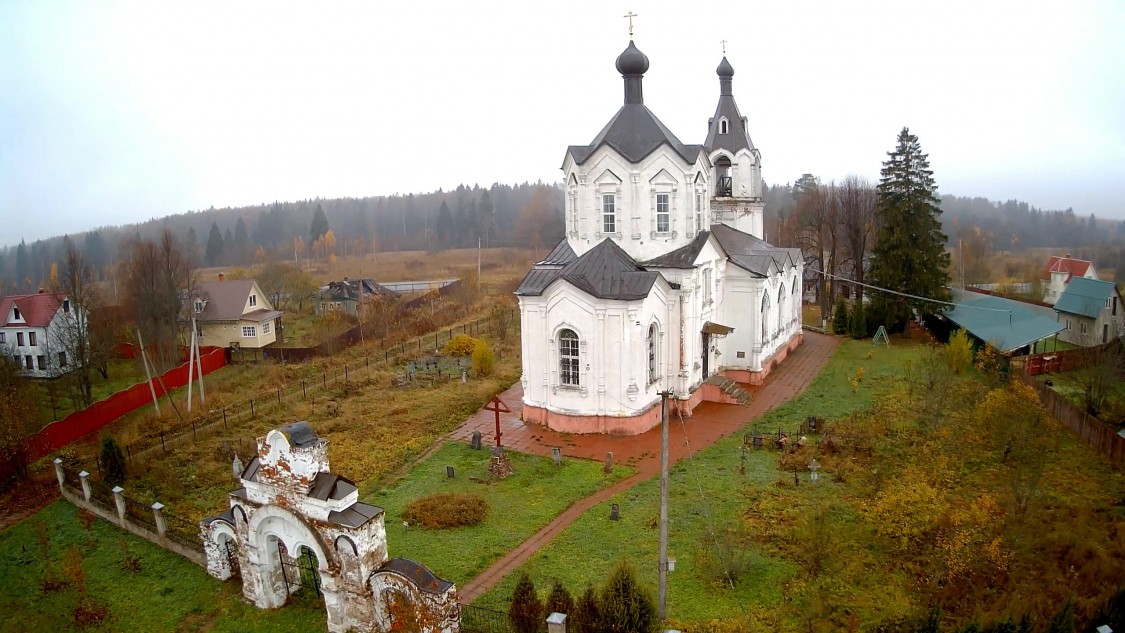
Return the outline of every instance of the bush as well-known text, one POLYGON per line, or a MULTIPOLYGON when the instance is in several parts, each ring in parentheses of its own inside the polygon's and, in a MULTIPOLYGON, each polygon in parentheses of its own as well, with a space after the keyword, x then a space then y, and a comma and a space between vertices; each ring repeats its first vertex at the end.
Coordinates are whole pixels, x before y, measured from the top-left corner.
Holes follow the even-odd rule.
POLYGON ((972 343, 966 330, 962 329, 958 329, 950 338, 948 345, 945 348, 945 358, 950 370, 959 375, 972 360, 972 343))
POLYGON ((595 633, 600 616, 600 607, 597 595, 592 585, 587 585, 583 593, 576 602, 573 612, 567 617, 568 630, 572 633, 595 633))
POLYGON ((552 613, 559 613, 568 614, 574 610, 574 601, 572 597, 560 581, 556 579, 553 585, 552 590, 547 600, 545 614, 549 615, 552 613))
POLYGON ((513 591, 511 604, 509 608, 508 617, 516 633, 538 633, 543 620, 543 605, 529 576, 522 572, 513 591))
POLYGON ((651 594, 638 583, 635 571, 627 561, 621 561, 611 574, 602 590, 598 623, 598 630, 607 633, 650 633, 655 631, 659 622, 656 605, 651 594))
POLYGON ((478 340, 471 359, 474 375, 478 377, 486 377, 492 374, 495 364, 495 356, 492 350, 488 344, 482 340, 478 340))
POLYGON ((867 338, 869 330, 865 310, 862 301, 858 301, 852 311, 850 322, 851 321, 850 333, 853 338, 858 339, 867 338))
POLYGON ((467 335, 463 334, 458 334, 451 339, 443 348, 443 353, 450 356, 465 357, 472 355, 476 348, 478 340, 467 335))
POLYGON ((845 299, 841 294, 836 301, 833 315, 832 328, 834 334, 847 334, 849 322, 848 307, 845 299))
POLYGON ((485 519, 488 511, 488 504, 481 496, 473 494, 440 493, 411 501, 404 510, 403 519, 408 522, 429 529, 438 529, 477 525, 485 519))
POLYGON ((121 485, 125 480, 127 467, 124 455, 115 440, 109 436, 104 436, 102 442, 100 459, 104 474, 103 480, 106 484, 116 486, 121 485))

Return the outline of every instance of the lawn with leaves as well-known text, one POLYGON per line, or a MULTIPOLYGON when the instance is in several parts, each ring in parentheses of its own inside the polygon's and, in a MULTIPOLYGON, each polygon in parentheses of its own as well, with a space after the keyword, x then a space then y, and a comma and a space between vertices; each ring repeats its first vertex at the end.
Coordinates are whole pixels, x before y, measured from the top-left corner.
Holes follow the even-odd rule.
POLYGON ((18 525, 0 533, 0 633, 28 633, 77 631, 169 633, 184 631, 209 631, 213 633, 243 633, 285 631, 323 631, 326 625, 323 604, 315 601, 299 602, 278 610, 262 611, 243 600, 239 583, 215 581, 201 567, 97 518, 86 528, 75 507, 60 500, 18 525), (75 566, 65 564, 71 551, 78 553, 88 604, 105 610, 107 618, 80 628, 73 617, 80 600, 75 566), (46 562, 56 578, 67 579, 67 584, 53 591, 44 591, 45 567, 37 534, 42 523, 48 538, 46 562), (126 568, 126 558, 137 560, 132 570, 126 568))
POLYGON ((617 465, 610 474, 605 474, 600 463, 577 459, 567 459, 557 466, 548 458, 508 451, 514 474, 502 480, 490 481, 487 472, 492 452, 486 447, 475 451, 463 443, 450 443, 412 468, 402 480, 387 489, 374 492, 366 485, 362 490, 364 500, 384 508, 390 556, 411 558, 424 563, 439 576, 462 585, 543 527, 574 502, 630 475, 633 469, 617 465), (410 501, 438 493, 476 494, 484 498, 489 507, 485 521, 478 525, 447 529, 426 529, 403 526, 403 510, 410 501), (455 478, 446 478, 446 466, 454 466, 455 478))
MULTIPOLYGON (((668 616, 684 631, 771 630, 825 632, 892 624, 890 630, 905 630, 903 622, 940 604, 947 627, 980 617, 983 624, 1028 610, 1042 623, 1071 599, 1080 622, 1087 622, 1125 578, 1118 561, 1125 557, 1125 544, 1115 535, 1125 530, 1125 477, 1105 467, 1056 422, 1036 417, 1037 400, 964 367, 945 371, 940 353, 896 341, 892 348, 873 348, 869 342, 844 342, 807 391, 765 415, 746 429, 792 431, 809 416, 825 417, 835 444, 812 442, 799 452, 747 449, 744 473, 740 470, 743 436, 731 436, 672 468, 670 480, 670 556, 677 560, 668 582, 668 616), (813 486, 807 466, 815 456, 821 465, 819 482, 813 486)), ((545 597, 553 579, 560 579, 576 596, 588 584, 599 586, 619 559, 629 560, 655 596, 657 576, 659 480, 650 480, 590 510, 522 566, 545 597), (620 506, 621 521, 609 521, 610 502, 620 506)), ((517 576, 514 572, 476 602, 482 606, 506 609, 517 576)))

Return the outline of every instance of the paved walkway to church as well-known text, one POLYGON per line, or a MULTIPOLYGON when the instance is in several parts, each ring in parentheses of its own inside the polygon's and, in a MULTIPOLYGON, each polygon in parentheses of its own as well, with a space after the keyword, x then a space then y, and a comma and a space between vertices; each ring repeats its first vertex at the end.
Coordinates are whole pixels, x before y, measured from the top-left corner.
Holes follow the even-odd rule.
MULTIPOLYGON (((499 396, 513 411, 500 416, 503 447, 523 452, 550 456, 552 446, 562 447, 564 458, 577 457, 603 461, 608 451, 613 453, 615 462, 633 466, 637 472, 632 476, 575 503, 538 532, 515 548, 459 590, 460 601, 467 605, 494 586, 507 574, 517 569, 535 553, 589 509, 646 480, 658 476, 660 471, 660 426, 638 436, 621 437, 559 434, 536 424, 525 424, 519 419, 523 387, 518 382, 499 396)), ((752 394, 751 401, 743 407, 706 402, 699 404, 691 418, 685 419, 683 428, 674 417, 670 435, 669 459, 672 464, 711 445, 803 391, 824 367, 840 340, 834 337, 806 331, 804 342, 759 387, 746 387, 752 394)), ((493 412, 481 410, 449 435, 450 439, 468 442, 473 432, 480 430, 484 446, 495 446, 495 420, 493 412)))

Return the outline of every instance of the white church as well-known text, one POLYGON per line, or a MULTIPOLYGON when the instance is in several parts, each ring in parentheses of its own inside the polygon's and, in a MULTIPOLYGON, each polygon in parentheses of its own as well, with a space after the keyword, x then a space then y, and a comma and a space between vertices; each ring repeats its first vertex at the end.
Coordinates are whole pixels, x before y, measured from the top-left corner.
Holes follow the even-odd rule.
POLYGON ((517 290, 522 325, 523 419, 564 433, 640 434, 660 423, 660 391, 672 391, 671 410, 687 416, 702 400, 732 402, 732 383, 757 384, 801 342, 802 255, 798 248, 775 248, 764 240, 761 161, 732 93, 733 68, 724 55, 717 69, 721 93, 703 145, 685 145, 643 104, 642 81, 650 61, 631 41, 615 63, 624 80, 624 104, 589 144, 568 147, 564 160, 566 238, 527 274, 517 290))

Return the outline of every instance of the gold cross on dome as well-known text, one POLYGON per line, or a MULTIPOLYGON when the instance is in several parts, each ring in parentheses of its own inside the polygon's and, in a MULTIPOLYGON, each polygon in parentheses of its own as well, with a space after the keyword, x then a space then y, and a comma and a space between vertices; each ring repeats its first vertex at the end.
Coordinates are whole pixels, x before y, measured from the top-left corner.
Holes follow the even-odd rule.
POLYGON ((725 58, 726 50, 725 45, 726 47, 727 40, 724 39, 720 41, 722 48, 722 53, 725 58))
POLYGON ((633 38, 633 18, 639 16, 639 14, 634 13, 630 10, 624 17, 628 19, 629 27, 629 35, 631 41, 633 38))

